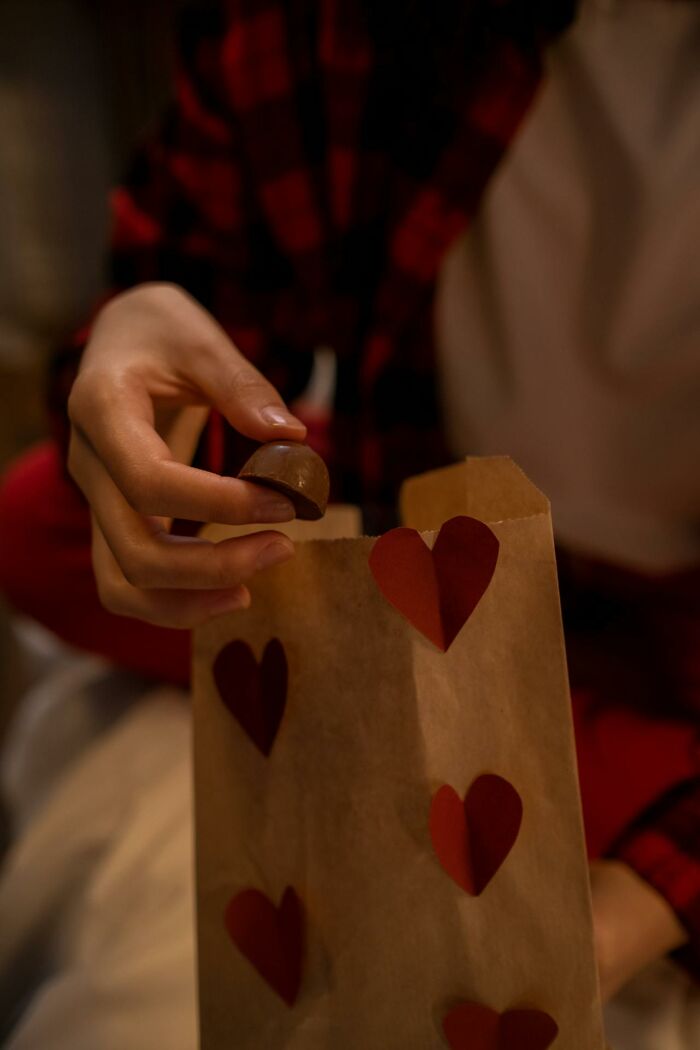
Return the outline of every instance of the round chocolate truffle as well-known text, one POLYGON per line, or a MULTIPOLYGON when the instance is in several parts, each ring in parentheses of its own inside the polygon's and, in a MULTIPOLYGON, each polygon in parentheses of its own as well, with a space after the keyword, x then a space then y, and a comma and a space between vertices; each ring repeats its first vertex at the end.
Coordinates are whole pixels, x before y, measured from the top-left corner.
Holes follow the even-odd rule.
POLYGON ((325 512, 329 494, 329 475, 324 461, 307 445, 289 441, 277 441, 261 445, 250 457, 239 473, 239 478, 277 490, 288 498, 294 506, 297 519, 314 520, 321 518, 325 512))

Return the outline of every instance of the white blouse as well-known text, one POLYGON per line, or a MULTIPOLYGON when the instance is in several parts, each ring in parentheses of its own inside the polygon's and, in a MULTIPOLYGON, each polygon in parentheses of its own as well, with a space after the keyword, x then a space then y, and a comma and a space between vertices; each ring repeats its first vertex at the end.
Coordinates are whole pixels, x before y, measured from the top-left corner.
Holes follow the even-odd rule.
POLYGON ((550 498, 559 539, 581 551, 654 571, 700 562, 700 3, 662 0, 585 2, 576 25, 548 54, 548 80, 491 184, 472 229, 451 248, 439 275, 435 318, 444 412, 454 455, 509 453, 550 498))

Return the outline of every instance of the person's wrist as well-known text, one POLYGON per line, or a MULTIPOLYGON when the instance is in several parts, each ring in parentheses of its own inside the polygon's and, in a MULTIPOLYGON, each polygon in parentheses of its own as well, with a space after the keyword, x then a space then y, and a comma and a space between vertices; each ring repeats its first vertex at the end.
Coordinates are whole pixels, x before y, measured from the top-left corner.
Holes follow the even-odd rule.
POLYGON ((604 1001, 610 998, 638 972, 683 944, 688 939, 685 930, 670 906, 658 892, 625 864, 618 861, 607 860, 594 862, 591 867, 594 933, 602 996, 604 1001))

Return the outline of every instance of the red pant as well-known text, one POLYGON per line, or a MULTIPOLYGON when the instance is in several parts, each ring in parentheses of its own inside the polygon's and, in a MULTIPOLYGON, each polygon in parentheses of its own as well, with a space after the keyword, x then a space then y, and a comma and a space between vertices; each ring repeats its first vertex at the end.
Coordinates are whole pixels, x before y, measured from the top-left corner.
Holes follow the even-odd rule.
POLYGON ((37 620, 71 645, 99 654, 120 665, 158 680, 187 685, 190 674, 190 637, 187 631, 164 629, 109 613, 100 604, 92 570, 90 544, 90 520, 85 500, 67 477, 56 446, 48 442, 32 449, 19 460, 5 477, 0 493, 0 588, 16 608, 37 620))
MULTIPOLYGON (((561 568, 563 601, 571 616, 567 636, 584 817, 590 856, 615 855, 629 863, 670 901, 693 936, 690 964, 697 965, 700 958, 700 746, 698 731, 700 704, 700 575, 698 571, 654 579, 564 557, 561 568)), ((186 685, 189 679, 190 644, 188 632, 159 628, 108 613, 99 603, 91 567, 89 515, 84 500, 66 477, 55 446, 46 443, 27 453, 9 473, 0 492, 0 587, 19 610, 38 620, 70 644, 99 654, 116 663, 159 680, 186 685)))

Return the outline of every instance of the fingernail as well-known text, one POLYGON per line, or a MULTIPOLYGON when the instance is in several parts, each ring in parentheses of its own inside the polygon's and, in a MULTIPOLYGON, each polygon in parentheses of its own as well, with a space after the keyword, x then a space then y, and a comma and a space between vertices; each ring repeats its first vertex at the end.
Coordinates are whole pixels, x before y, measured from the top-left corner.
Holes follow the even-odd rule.
POLYGON ((304 424, 283 407, 275 405, 271 405, 262 408, 260 414, 263 420, 270 425, 279 427, 283 426, 298 429, 305 429, 304 424))
POLYGON ((293 547, 289 544, 276 540, 264 547, 258 554, 256 561, 256 565, 258 569, 264 569, 287 560, 293 555, 293 547))
POLYGON ((234 591, 221 596, 211 603, 211 614, 218 615, 250 607, 250 594, 246 588, 239 588, 234 591))
POLYGON ((288 500, 281 498, 266 500, 259 500, 253 509, 253 515, 255 522, 262 523, 282 522, 292 520, 295 516, 295 511, 292 503, 288 500))

